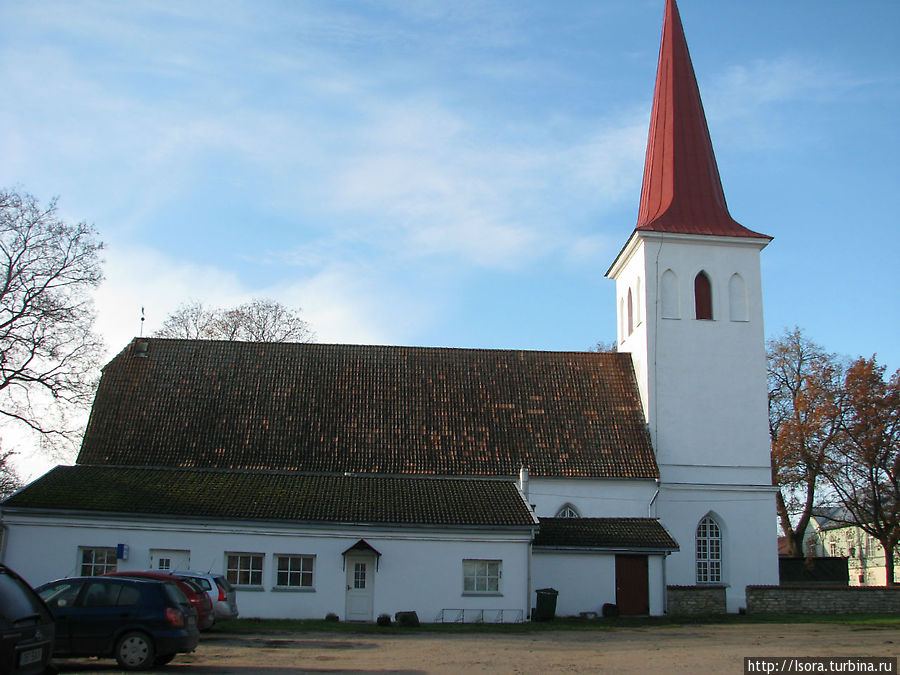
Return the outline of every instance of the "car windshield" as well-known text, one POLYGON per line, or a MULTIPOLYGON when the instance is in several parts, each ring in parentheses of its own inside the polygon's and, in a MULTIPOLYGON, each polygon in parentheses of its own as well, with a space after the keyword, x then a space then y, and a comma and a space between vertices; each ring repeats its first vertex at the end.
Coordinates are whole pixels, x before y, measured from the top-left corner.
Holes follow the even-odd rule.
POLYGON ((60 608, 73 605, 83 582, 81 581, 64 581, 42 588, 39 593, 40 597, 44 600, 47 605, 52 608, 60 608))
POLYGON ((46 611, 31 590, 19 579, 5 572, 0 572, 0 614, 4 621, 12 625, 25 619, 34 618, 39 618, 45 615, 46 611))
POLYGON ((212 590, 212 586, 209 580, 204 578, 196 577, 180 577, 187 580, 200 588, 205 591, 209 591, 212 590))
POLYGON ((178 577, 185 583, 193 590, 198 593, 204 590, 198 579, 191 577, 178 577))

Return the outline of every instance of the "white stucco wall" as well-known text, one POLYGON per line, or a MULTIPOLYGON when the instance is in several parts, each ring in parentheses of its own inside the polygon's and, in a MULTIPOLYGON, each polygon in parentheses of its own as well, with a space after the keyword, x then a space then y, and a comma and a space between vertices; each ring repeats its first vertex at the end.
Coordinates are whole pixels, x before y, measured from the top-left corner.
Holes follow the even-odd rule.
POLYGON ((642 321, 629 336, 620 333, 619 351, 630 351, 660 471, 660 495, 654 512, 681 546, 667 561, 667 583, 675 585, 696 584, 696 527, 705 515, 714 514, 723 532, 723 575, 729 612, 744 606, 746 584, 778 584, 776 516, 770 468, 760 253, 767 241, 741 238, 641 233, 634 235, 608 273, 616 282, 617 301, 640 286, 644 292, 642 321), (695 320, 694 279, 701 270, 707 274, 712 286, 713 320, 695 320), (669 269, 677 280, 674 307, 662 298, 663 277, 669 269), (731 282, 736 273, 743 283, 731 282))
POLYGON ((770 483, 765 347, 760 266, 760 250, 765 240, 648 233, 633 237, 609 273, 616 281, 617 299, 625 298, 629 289, 643 288, 642 320, 631 335, 620 336, 620 351, 631 352, 650 433, 664 482, 698 482, 694 467, 723 468, 727 471, 711 472, 710 482, 754 484, 770 483), (694 319, 694 277, 704 270, 712 285, 713 320, 694 319), (664 318, 659 297, 661 278, 670 269, 677 278, 679 306, 676 318, 664 318), (735 273, 743 279, 747 299, 739 321, 732 316, 729 283, 735 273))
MULTIPOLYGON (((602 616, 602 608, 605 603, 616 603, 615 552, 590 552, 534 551, 533 556, 533 589, 553 588, 558 591, 556 616, 576 616, 583 612, 596 612, 598 616, 602 616)), ((664 555, 648 555, 648 586, 650 615, 663 615, 665 606, 664 555)), ((532 592, 532 608, 536 599, 532 592)))
POLYGON ((189 549, 192 569, 224 573, 226 552, 263 553, 264 559, 262 588, 252 590, 238 587, 238 603, 241 617, 286 618, 322 618, 331 611, 345 618, 346 581, 342 552, 363 538, 382 554, 374 579, 374 616, 404 610, 417 610, 421 622, 434 622, 442 609, 520 609, 527 618, 530 533, 455 531, 388 530, 379 528, 349 527, 340 531, 252 523, 208 524, 186 521, 144 521, 123 519, 41 518, 6 512, 3 561, 35 585, 58 578, 80 574, 79 546, 110 547, 126 543, 129 547, 129 560, 119 562, 119 571, 148 569, 151 549, 189 549), (275 591, 274 555, 278 554, 315 555, 314 591, 275 591), (471 559, 502 560, 501 594, 497 596, 464 595, 462 560, 471 559))
POLYGON ((529 481, 528 502, 534 506, 537 517, 555 517, 562 505, 569 504, 574 506, 582 517, 648 517, 650 503, 656 490, 656 482, 651 480, 628 480, 556 479, 531 477, 529 481))
POLYGON ((712 516, 720 528, 722 540, 722 580, 726 587, 727 610, 733 613, 746 606, 745 589, 747 585, 777 585, 779 581, 777 553, 777 524, 774 507, 774 496, 770 488, 743 488, 738 486, 662 485, 659 501, 659 519, 680 545, 680 551, 673 553, 667 561, 666 577, 669 585, 696 585, 696 531, 701 519, 708 515, 712 516))

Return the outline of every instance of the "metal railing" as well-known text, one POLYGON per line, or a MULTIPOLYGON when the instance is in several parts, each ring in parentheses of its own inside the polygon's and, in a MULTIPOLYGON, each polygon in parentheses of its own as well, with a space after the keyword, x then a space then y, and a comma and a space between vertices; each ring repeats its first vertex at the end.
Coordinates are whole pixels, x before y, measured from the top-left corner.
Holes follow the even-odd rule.
POLYGON ((436 619, 437 623, 522 623, 524 619, 524 613, 522 609, 473 609, 447 608, 440 611, 436 619))

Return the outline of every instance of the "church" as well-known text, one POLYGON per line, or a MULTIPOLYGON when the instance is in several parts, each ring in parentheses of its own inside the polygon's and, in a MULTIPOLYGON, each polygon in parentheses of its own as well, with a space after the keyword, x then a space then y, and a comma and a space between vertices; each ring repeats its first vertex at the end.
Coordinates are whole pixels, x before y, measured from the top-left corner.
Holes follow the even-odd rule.
POLYGON ((665 615, 671 587, 722 587, 729 612, 745 608, 745 586, 778 584, 776 517, 770 469, 760 254, 772 238, 738 224, 728 210, 698 89, 675 0, 666 4, 637 223, 605 275, 616 283, 617 353, 598 353, 238 342, 136 338, 104 367, 77 463, 57 467, 3 502, 1 559, 35 585, 64 576, 147 569, 223 572, 236 587, 242 617, 321 618, 332 612, 347 621, 372 621, 380 614, 414 610, 422 621, 528 621, 543 588, 557 591, 556 615, 599 614, 613 603, 623 615, 665 615))

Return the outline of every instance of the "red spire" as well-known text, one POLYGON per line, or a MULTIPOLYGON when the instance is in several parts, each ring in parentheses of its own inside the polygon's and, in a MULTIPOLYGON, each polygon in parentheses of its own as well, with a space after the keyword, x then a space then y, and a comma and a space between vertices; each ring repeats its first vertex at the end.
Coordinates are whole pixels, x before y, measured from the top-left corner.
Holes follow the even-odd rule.
POLYGON ((770 238, 741 226, 729 214, 694 72, 675 0, 666 0, 666 5, 645 164, 642 193, 636 230, 677 233, 770 238))

